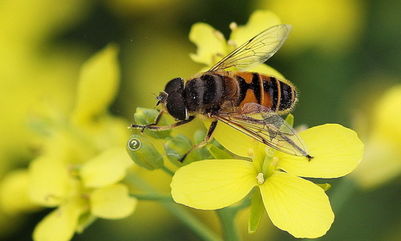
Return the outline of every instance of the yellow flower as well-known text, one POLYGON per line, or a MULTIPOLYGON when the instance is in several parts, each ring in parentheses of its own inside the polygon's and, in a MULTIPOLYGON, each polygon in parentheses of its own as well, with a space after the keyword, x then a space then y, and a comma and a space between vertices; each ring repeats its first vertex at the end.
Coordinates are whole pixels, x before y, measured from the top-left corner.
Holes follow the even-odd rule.
MULTIPOLYGON (((190 40, 197 45, 197 52, 194 54, 189 54, 192 60, 198 63, 204 64, 210 67, 223 57, 236 48, 257 34, 268 28, 281 23, 279 18, 272 12, 264 10, 260 10, 254 12, 250 17, 247 24, 243 26, 237 26, 234 22, 230 25, 232 32, 228 41, 226 41, 223 34, 207 24, 203 23, 197 23, 192 26, 189 36, 190 40)), ((285 78, 278 72, 272 68, 266 65, 257 65, 259 66, 252 67, 248 70, 272 75, 281 79, 285 78)), ((207 68, 203 70, 209 69, 207 68)))
POLYGON ((132 213, 137 201, 129 196, 128 189, 124 184, 119 183, 125 176, 128 169, 132 164, 124 148, 125 142, 129 135, 127 128, 128 124, 123 120, 112 116, 106 111, 117 90, 119 74, 117 60, 117 47, 110 45, 87 61, 84 65, 81 72, 75 106, 70 117, 54 120, 51 127, 47 126, 49 134, 44 140, 42 154, 33 161, 29 168, 29 196, 37 204, 48 207, 58 207, 37 225, 34 232, 34 240, 40 241, 53 240, 70 240, 75 232, 80 232, 96 218, 104 218, 113 219, 126 217, 132 213))
POLYGON ((302 1, 292 0, 272 0, 270 1, 260 0, 258 6, 262 8, 267 8, 273 11, 279 15, 283 21, 293 24, 293 32, 288 43, 285 47, 294 51, 300 51, 310 47, 318 48, 322 51, 331 53, 342 52, 355 42, 358 37, 363 24, 363 1, 355 0, 339 0, 335 1, 325 0, 306 0, 302 1))
MULTIPOLYGON (((189 36, 190 40, 196 44, 197 48, 197 52, 194 54, 189 54, 193 61, 204 64, 207 66, 204 70, 206 70, 227 54, 243 43, 262 31, 270 27, 281 23, 280 19, 273 12, 265 10, 256 10, 250 17, 246 25, 242 26, 237 26, 234 22, 230 26, 232 30, 229 41, 226 41, 222 33, 216 30, 208 24, 202 23, 197 23, 192 26, 189 36)), ((232 127, 229 127, 224 124, 219 123, 213 135, 224 147, 239 156, 249 156, 249 150, 252 150, 254 145, 252 138, 244 135, 237 131, 232 131, 232 127)), ((285 77, 280 73, 271 67, 264 64, 253 66, 246 70, 267 74, 278 78, 285 81, 285 77)), ((204 120, 206 126, 210 125, 210 120, 204 120)))
POLYGON ((179 169, 174 175, 171 185, 173 198, 177 202, 196 209, 213 210, 223 208, 231 205, 243 199, 253 188, 258 187, 266 210, 274 225, 298 238, 315 238, 324 235, 330 227, 334 219, 334 215, 331 209, 329 200, 323 189, 312 182, 300 177, 321 178, 335 178, 343 176, 351 172, 361 160, 363 152, 363 145, 354 131, 336 124, 327 124, 308 129, 300 133, 300 137, 303 139, 309 152, 314 158, 310 161, 303 157, 298 157, 272 150, 260 144, 253 143, 253 148, 250 154, 253 158, 253 162, 238 159, 208 160, 192 163, 179 169))
MULTIPOLYGON (((401 122, 401 112, 397 111, 401 105, 401 85, 398 85, 391 88, 378 100, 376 105, 373 110, 372 127, 368 131, 366 139, 366 151, 364 161, 353 175, 360 185, 366 188, 373 188, 385 183, 400 175, 401 173, 401 151, 399 147, 401 146, 401 127, 399 123, 401 122)), ((365 120, 370 118, 364 117, 365 120)))

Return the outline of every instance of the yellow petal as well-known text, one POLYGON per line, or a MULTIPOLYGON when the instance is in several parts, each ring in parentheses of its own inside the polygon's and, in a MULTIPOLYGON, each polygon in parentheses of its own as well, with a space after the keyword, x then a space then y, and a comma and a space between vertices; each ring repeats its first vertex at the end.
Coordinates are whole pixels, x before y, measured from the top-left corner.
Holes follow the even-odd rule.
POLYGON ((80 216, 86 209, 86 203, 79 199, 74 199, 64 204, 52 212, 43 219, 36 227, 34 231, 33 238, 36 241, 69 241, 72 237, 78 224, 78 220, 80 216))
POLYGON ((227 52, 227 48, 225 39, 223 35, 218 31, 209 25, 204 23, 197 23, 192 26, 189 36, 189 38, 197 47, 197 54, 189 54, 193 61, 200 63, 206 64, 207 66, 211 66, 224 56, 227 52))
POLYGON ((265 74, 271 76, 273 76, 279 79, 279 80, 286 81, 285 77, 275 69, 269 66, 264 64, 260 64, 252 67, 248 70, 247 71, 257 72, 260 73, 265 74))
POLYGON ((124 148, 111 148, 101 153, 97 156, 86 163, 83 166, 80 170, 80 175, 83 181, 85 186, 90 187, 99 187, 115 183, 121 180, 125 177, 127 168, 133 164, 129 157, 124 148))
POLYGON ((190 207, 207 210, 212 210, 226 207, 244 198, 256 184, 256 171, 252 163, 244 160, 227 159, 221 160, 206 160, 192 163, 181 168, 176 172, 171 182, 172 196, 175 201, 190 207))
POLYGON ((98 115, 104 113, 114 97, 118 88, 119 72, 117 58, 117 47, 113 45, 110 45, 95 55, 83 65, 81 72, 76 101, 76 105, 73 114, 73 120, 79 123, 90 121, 98 115))
MULTIPOLYGON (((239 156, 248 157, 252 157, 253 153, 253 149, 257 141, 241 132, 219 121, 215 130, 213 133, 213 137, 222 145, 228 150, 233 153, 239 156)), ((208 120, 204 120, 204 123, 207 129, 211 122, 208 120)))
POLYGON ((129 196, 128 189, 125 185, 121 184, 114 184, 109 186, 94 190, 91 194, 90 199, 91 210, 92 214, 100 218, 115 219, 123 218, 128 216, 134 211, 137 201, 129 196))
POLYGON ((273 12, 265 10, 258 10, 251 15, 249 20, 247 24, 243 26, 240 26, 233 30, 230 37, 230 40, 235 42, 237 46, 238 46, 244 43, 254 36, 258 34, 264 30, 268 28, 281 23, 280 19, 273 12))
POLYGON ((395 143, 391 143, 387 137, 382 137, 374 134, 370 140, 366 142, 366 152, 363 160, 356 170, 352 173, 352 177, 356 179, 361 186, 365 188, 373 188, 383 184, 392 180, 400 175, 401 171, 401 151, 398 145, 395 145, 395 143))
POLYGON ((376 130, 374 131, 380 132, 387 137, 390 141, 401 145, 401 125, 399 124, 401 121, 401 111, 395 111, 400 108, 401 104, 401 85, 397 85, 389 90, 380 100, 377 104, 374 114, 374 121, 376 130))
POLYGON ((279 152, 277 154, 280 159, 277 167, 280 168, 291 174, 298 176, 320 178, 334 178, 343 176, 349 173, 355 169, 361 160, 363 156, 364 145, 353 130, 349 129, 337 124, 325 124, 308 129, 300 133, 300 136, 303 140, 310 155, 315 157, 310 161, 303 157, 298 157, 279 152))
POLYGON ((129 124, 126 120, 109 115, 105 115, 97 119, 96 123, 91 123, 90 125, 80 126, 91 136, 91 140, 98 149, 103 150, 113 147, 121 146, 125 146, 127 140, 129 136, 130 132, 127 127, 129 124))
POLYGON ((29 180, 29 175, 27 169, 23 170, 17 170, 7 173, 7 175, 3 177, 0 186, 0 200, 1 210, 6 213, 11 214, 16 214, 21 212, 33 210, 38 207, 33 203, 28 194, 29 180))
POLYGON ((264 204, 268 214, 273 224, 279 228, 288 232, 298 238, 316 238, 325 234, 330 227, 334 219, 334 215, 331 209, 329 200, 323 189, 309 181, 281 172, 276 172, 266 180, 265 183, 259 186, 264 204))
POLYGON ((54 206, 60 204, 66 196, 69 189, 70 179, 68 171, 67 165, 61 161, 47 156, 43 156, 38 158, 32 162, 29 168, 29 194, 31 199, 35 202, 42 205, 47 206, 54 206))

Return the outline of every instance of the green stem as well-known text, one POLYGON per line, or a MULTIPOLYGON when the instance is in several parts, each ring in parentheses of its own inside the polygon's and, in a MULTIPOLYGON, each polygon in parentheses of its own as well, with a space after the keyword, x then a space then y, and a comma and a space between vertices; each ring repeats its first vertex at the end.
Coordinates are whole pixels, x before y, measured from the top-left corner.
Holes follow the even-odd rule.
POLYGON ((165 197, 167 197, 160 194, 151 186, 143 180, 137 176, 133 175, 129 175, 126 177, 126 181, 145 191, 146 191, 150 194, 142 195, 134 194, 133 196, 143 197, 144 198, 149 198, 146 200, 158 200, 150 198, 162 197, 163 201, 160 201, 160 204, 164 206, 168 210, 179 219, 181 220, 184 225, 185 225, 205 241, 222 241, 217 235, 206 226, 193 216, 192 214, 182 207, 174 203, 170 202, 166 202, 165 197))
POLYGON ((152 194, 130 194, 130 196, 135 198, 139 200, 148 201, 158 201, 173 202, 173 201, 172 197, 168 195, 152 194))
POLYGON ((174 171, 173 171, 165 166, 164 166, 160 169, 162 170, 169 175, 172 176, 174 175, 174 171))
POLYGON ((229 208, 224 208, 217 211, 217 214, 221 223, 224 235, 224 240, 229 241, 240 241, 240 239, 239 235, 235 226, 235 217, 239 209, 236 209, 228 207, 229 208))

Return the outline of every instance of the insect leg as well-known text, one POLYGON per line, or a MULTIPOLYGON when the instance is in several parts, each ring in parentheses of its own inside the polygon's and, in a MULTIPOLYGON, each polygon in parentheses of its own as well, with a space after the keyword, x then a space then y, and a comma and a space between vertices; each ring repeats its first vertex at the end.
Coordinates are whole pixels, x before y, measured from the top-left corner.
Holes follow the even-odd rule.
POLYGON ((155 119, 153 123, 147 125, 143 125, 143 128, 141 129, 141 133, 143 133, 145 129, 149 128, 151 126, 156 126, 159 122, 160 121, 162 116, 164 112, 165 111, 161 110, 160 111, 155 119))
POLYGON ((211 124, 207 133, 203 141, 197 144, 192 146, 192 148, 178 161, 182 162, 184 161, 188 154, 194 150, 195 149, 202 147, 208 143, 211 138, 212 135, 217 125, 218 121, 216 120, 214 120, 211 124))
MULTIPOLYGON (((164 126, 158 126, 155 124, 144 125, 140 125, 132 124, 130 128, 141 129, 142 133, 145 129, 155 130, 153 131, 159 131, 168 130, 185 124, 190 122, 191 121, 195 118, 195 116, 191 116, 186 120, 182 120, 170 125, 164 126)), ((156 118, 155 122, 160 120, 161 114, 158 114, 160 115, 156 118)))

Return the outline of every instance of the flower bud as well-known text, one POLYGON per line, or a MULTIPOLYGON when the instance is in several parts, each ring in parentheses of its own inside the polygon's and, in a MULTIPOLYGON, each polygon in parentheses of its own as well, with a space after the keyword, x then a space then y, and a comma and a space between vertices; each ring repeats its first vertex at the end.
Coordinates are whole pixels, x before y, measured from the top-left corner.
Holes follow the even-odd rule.
POLYGON ((212 144, 208 146, 207 145, 207 149, 212 156, 213 158, 218 159, 228 159, 232 158, 232 155, 228 152, 225 150, 221 149, 216 146, 212 144))
POLYGON ((293 127, 294 125, 294 116, 292 114, 288 114, 286 118, 285 119, 285 120, 289 126, 293 127))
MULTIPOLYGON (((167 156, 173 163, 177 165, 178 163, 176 162, 180 161, 183 156, 188 153, 188 152, 192 147, 192 143, 189 138, 183 135, 178 135, 170 139, 164 144, 164 148, 167 156)), ((185 158, 188 159, 188 157, 185 158)))
POLYGON ((163 157, 161 155, 156 149, 151 142, 150 138, 142 135, 132 135, 127 143, 127 151, 132 160, 138 165, 145 168, 149 170, 159 169, 164 165, 163 161, 163 157))
MULTIPOLYGON (((159 113, 160 112, 154 109, 150 109, 138 107, 135 112, 134 117, 136 124, 140 125, 144 125, 153 124, 155 121, 159 113)), ((171 135, 170 134, 171 130, 157 131, 146 129, 145 128, 144 133, 148 135, 158 139, 162 139, 166 138, 171 135)), ((157 125, 168 125, 168 122, 164 119, 162 118, 157 125)))

